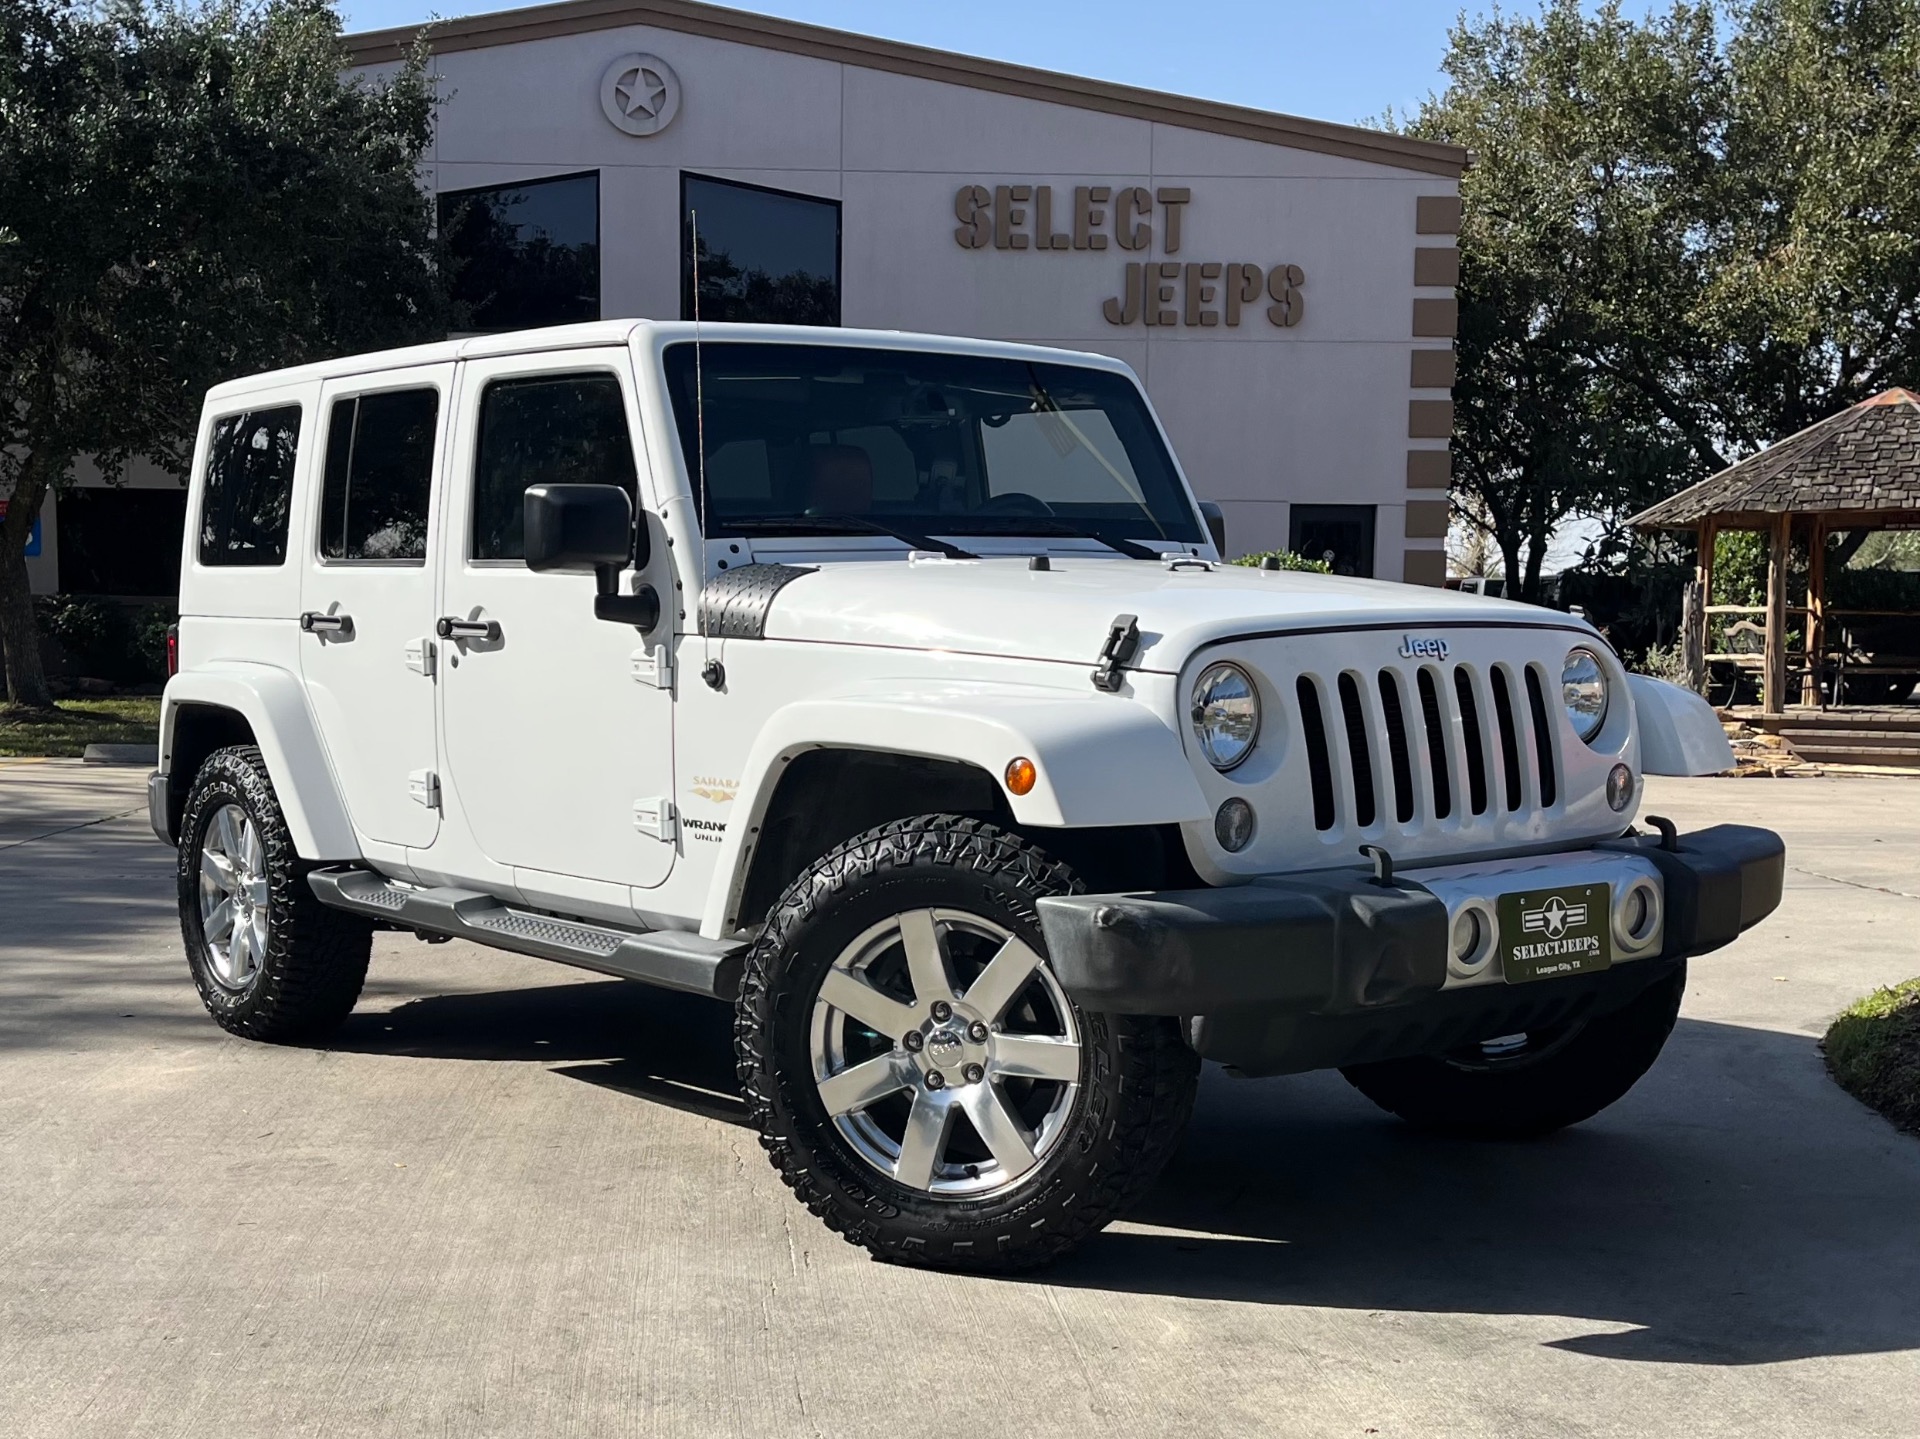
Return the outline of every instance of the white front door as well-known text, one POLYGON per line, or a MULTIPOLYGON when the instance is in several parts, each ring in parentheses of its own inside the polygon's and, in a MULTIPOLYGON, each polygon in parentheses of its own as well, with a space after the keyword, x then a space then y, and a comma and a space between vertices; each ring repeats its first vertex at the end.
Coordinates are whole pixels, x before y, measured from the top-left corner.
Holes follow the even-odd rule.
POLYGON ((583 894, 562 879, 641 888, 660 884, 673 864, 671 691, 636 678, 635 656, 651 643, 630 626, 595 619, 592 575, 532 572, 523 563, 521 515, 525 487, 542 483, 618 483, 645 506, 631 360, 623 348, 467 361, 461 373, 457 435, 449 471, 440 616, 455 632, 440 644, 448 824, 464 823, 481 857, 515 870, 516 885, 526 894, 583 894))
POLYGON ((306 689, 353 825, 363 839, 377 845, 424 847, 434 842, 439 823, 432 633, 436 614, 434 499, 452 404, 454 366, 447 363, 329 384, 321 391, 318 496, 311 532, 303 548, 301 665, 306 689))

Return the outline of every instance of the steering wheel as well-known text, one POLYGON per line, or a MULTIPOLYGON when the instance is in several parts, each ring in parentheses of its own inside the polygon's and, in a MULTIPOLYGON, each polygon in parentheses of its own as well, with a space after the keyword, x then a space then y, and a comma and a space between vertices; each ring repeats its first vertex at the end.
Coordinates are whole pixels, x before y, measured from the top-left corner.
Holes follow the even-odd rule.
POLYGON ((1024 492, 1006 492, 992 497, 976 508, 975 513, 987 515, 1050 517, 1056 513, 1049 504, 1034 495, 1024 492))

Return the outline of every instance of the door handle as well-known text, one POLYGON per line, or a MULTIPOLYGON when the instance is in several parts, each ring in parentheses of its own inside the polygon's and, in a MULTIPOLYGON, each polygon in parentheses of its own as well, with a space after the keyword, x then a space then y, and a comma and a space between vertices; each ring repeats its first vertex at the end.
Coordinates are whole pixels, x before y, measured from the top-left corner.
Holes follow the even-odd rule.
POLYGON ((435 632, 441 639, 474 640, 489 642, 498 642, 502 635, 501 627, 497 621, 489 620, 480 621, 464 620, 453 617, 441 617, 436 621, 435 632))
POLYGON ((331 614, 309 611, 301 614, 299 620, 301 630, 306 633, 333 634, 349 637, 353 635, 353 622, 351 616, 343 613, 331 614))

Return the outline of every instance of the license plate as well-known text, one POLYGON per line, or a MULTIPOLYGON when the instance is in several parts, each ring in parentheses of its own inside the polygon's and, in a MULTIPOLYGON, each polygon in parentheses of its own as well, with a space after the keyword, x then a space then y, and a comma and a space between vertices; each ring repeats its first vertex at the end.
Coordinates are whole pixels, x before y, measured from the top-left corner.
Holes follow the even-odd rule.
POLYGON ((1500 895, 1496 907, 1500 927, 1502 972, 1506 983, 1522 983, 1608 969, 1612 962, 1609 884, 1590 884, 1500 895))

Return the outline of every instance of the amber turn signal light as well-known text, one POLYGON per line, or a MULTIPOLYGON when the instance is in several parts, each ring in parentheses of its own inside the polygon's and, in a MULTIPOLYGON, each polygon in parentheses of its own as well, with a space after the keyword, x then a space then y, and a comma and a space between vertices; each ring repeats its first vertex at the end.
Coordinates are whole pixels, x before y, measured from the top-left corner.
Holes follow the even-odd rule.
POLYGON ((1023 756, 1010 760, 1005 772, 1005 782, 1009 791, 1016 796, 1024 796, 1033 789, 1037 781, 1037 769, 1033 761, 1023 756))

